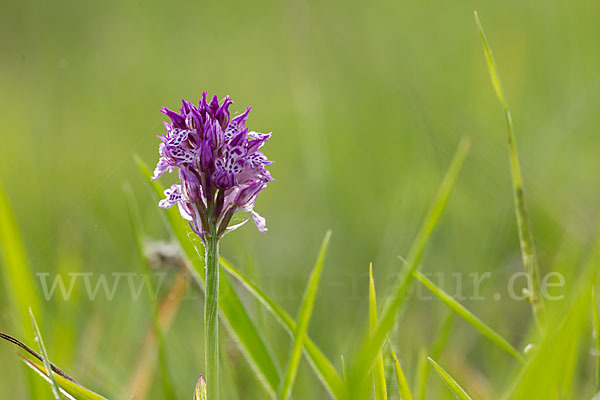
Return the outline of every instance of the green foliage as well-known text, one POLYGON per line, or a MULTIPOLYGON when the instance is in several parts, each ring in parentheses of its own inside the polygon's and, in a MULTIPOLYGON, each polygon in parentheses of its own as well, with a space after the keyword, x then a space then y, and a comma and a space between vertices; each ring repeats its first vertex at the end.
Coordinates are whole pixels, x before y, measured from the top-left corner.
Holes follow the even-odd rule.
POLYGON ((291 353, 289 357, 285 375, 279 394, 278 399, 287 400, 291 393, 299 364, 305 339, 307 334, 308 327, 314 305, 315 299, 322 272, 324 260, 331 235, 331 231, 328 231, 325 236, 316 262, 306 287, 298 314, 296 328, 294 332, 294 339, 291 353))
POLYGON ((394 366, 397 384, 401 400, 413 400, 413 398, 404 373, 399 362, 395 352, 394 351, 392 345, 390 345, 390 351, 392 355, 394 363, 394 366))
POLYGON ((56 400, 63 400, 60 389, 59 385, 58 385, 51 367, 51 365, 41 333, 34 315, 31 309, 29 311, 35 333, 35 337, 39 347, 45 368, 47 372, 47 376, 52 389, 52 393, 56 400))
MULTIPOLYGON (((331 363, 311 339, 307 336, 304 341, 304 350, 309 361, 313 369, 330 393, 335 398, 340 398, 344 397, 345 389, 344 384, 339 375, 331 363)), ((261 302, 264 306, 287 331, 292 337, 296 329, 296 322, 284 310, 230 263, 221 257, 221 266, 244 286, 257 300, 261 302)))
MULTIPOLYGON (((385 377, 385 371, 383 359, 383 352, 380 351, 375 361, 373 374, 376 398, 378 400, 387 400, 387 389, 385 377)), ((373 269, 372 264, 370 264, 369 271, 369 324, 370 334, 373 334, 377 327, 377 306, 375 286, 373 276, 373 269)))
POLYGON ((467 393, 456 381, 453 377, 436 362, 430 357, 428 357, 429 362, 432 364, 435 370, 442 380, 444 381, 448 388, 454 395, 458 400, 470 400, 472 399, 467 393))
POLYGON ((430 209, 412 245, 404 270, 396 282, 391 296, 386 303, 383 315, 374 331, 362 345, 352 369, 348 391, 350 398, 363 399, 365 390, 365 379, 369 370, 380 351, 386 337, 394 325, 396 314, 406 298, 406 293, 413 280, 412 274, 416 271, 418 267, 428 241, 443 212, 468 151, 471 142, 464 138, 459 144, 458 148, 430 209))
POLYGON ((6 291, 13 310, 16 311, 17 323, 17 327, 22 333, 30 320, 29 310, 30 308, 37 313, 42 313, 41 304, 31 269, 26 256, 24 244, 14 216, 2 187, 0 187, 0 249, 2 250, 3 260, 2 266, 6 280, 6 291))
POLYGON ((493 56, 477 13, 475 12, 475 20, 480 33, 481 39, 483 44, 489 72, 495 92, 504 110, 508 131, 508 137, 510 156, 510 162, 513 186, 513 193, 523 264, 529 276, 528 285, 528 291, 527 295, 532 306, 533 312, 540 327, 544 324, 545 317, 544 304, 540 291, 540 279, 537 259, 534 246, 534 239, 529 219, 524 195, 523 182, 520 163, 518 155, 511 113, 504 96, 493 56))
POLYGON ((519 361, 524 362, 524 358, 522 356, 507 340, 474 315, 458 302, 421 273, 417 270, 414 275, 427 289, 445 304, 454 312, 461 317, 472 326, 493 343, 504 350, 519 361))

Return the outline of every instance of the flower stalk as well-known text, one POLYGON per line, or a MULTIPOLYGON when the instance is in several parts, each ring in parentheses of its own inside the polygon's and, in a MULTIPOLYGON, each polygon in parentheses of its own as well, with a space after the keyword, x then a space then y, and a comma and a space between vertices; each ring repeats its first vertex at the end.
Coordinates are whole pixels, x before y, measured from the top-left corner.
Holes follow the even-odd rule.
POLYGON ((205 374, 209 400, 219 400, 219 337, 218 316, 219 286, 219 239, 228 232, 238 228, 251 219, 262 233, 267 231, 265 220, 254 209, 257 196, 273 179, 266 167, 272 163, 260 149, 269 139, 272 134, 249 131, 246 124, 250 109, 230 119, 229 107, 233 102, 228 96, 220 102, 216 95, 209 102, 205 92, 197 106, 183 99, 179 113, 165 108, 161 111, 171 119, 165 125, 167 133, 159 137, 161 141, 159 148, 160 159, 154 171, 153 180, 178 169, 180 183, 174 184, 164 192, 166 197, 158 203, 164 209, 177 205, 182 217, 189 223, 190 228, 203 242, 205 250, 205 374), (248 213, 243 223, 229 225, 233 217, 238 212, 248 213))
POLYGON ((216 234, 216 224, 210 223, 211 231, 205 240, 205 267, 206 271, 205 302, 205 310, 204 314, 205 328, 205 357, 206 379, 208 383, 208 398, 213 399, 219 399, 219 343, 218 310, 219 282, 219 268, 218 263, 219 255, 219 247, 218 238, 216 234))

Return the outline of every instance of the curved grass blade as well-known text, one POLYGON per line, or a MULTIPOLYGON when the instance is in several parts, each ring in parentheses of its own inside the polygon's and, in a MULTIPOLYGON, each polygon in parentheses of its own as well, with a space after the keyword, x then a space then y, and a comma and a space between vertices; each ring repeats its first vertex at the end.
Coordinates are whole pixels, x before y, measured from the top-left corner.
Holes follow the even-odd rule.
POLYGON ((440 187, 432 205, 413 243, 407 259, 407 264, 393 287, 392 296, 388 300, 382 316, 375 331, 362 345, 352 368, 348 391, 350 398, 363 400, 365 396, 365 386, 366 378, 388 334, 393 327, 396 315, 401 306, 406 298, 406 294, 413 280, 413 273, 418 267, 427 243, 445 208, 451 192, 467 154, 470 144, 469 139, 462 139, 455 154, 448 170, 441 183, 440 187))
MULTIPOLYGON (((373 374, 374 383, 376 398, 378 400, 387 400, 387 392, 385 376, 385 370, 383 360, 383 352, 380 350, 375 362, 373 374)), ((374 332, 377 326, 377 311, 376 294, 373 276, 372 262, 369 267, 369 323, 370 335, 374 332)))
MULTIPOLYGON (((106 398, 78 384, 59 375, 55 375, 55 378, 61 390, 61 393, 67 395, 70 399, 85 400, 107 400, 106 398)), ((45 367, 21 356, 24 363, 48 381, 49 381, 47 370, 45 367)))
MULTIPOLYGON (((345 397, 345 388, 344 383, 339 375, 331 363, 311 339, 307 336, 304 342, 304 350, 307 358, 316 374, 333 397, 338 399, 345 397)), ((220 262, 222 267, 226 271, 242 284, 275 318, 280 324, 285 329, 293 336, 296 329, 296 323, 290 315, 271 299, 260 289, 230 263, 221 257, 220 262)))
POLYGON ((294 340, 285 375, 278 398, 281 400, 287 400, 290 396, 297 372, 310 320, 323 267, 325 257, 328 245, 331 235, 331 231, 328 231, 325 236, 314 268, 309 278, 298 313, 297 324, 294 334, 294 340))
POLYGON ((596 391, 600 393, 600 319, 596 294, 595 286, 593 285, 591 295, 592 307, 593 335, 593 339, 595 354, 595 379, 596 391))
POLYGON ((579 372, 583 356, 582 347, 588 344, 587 336, 589 323, 589 316, 592 288, 591 282, 596 282, 599 247, 596 247, 592 256, 578 272, 578 278, 563 301, 554 303, 548 315, 547 323, 538 346, 534 350, 526 365, 524 365, 513 385, 505 394, 503 398, 513 400, 528 400, 534 398, 551 400, 568 399, 580 397, 582 390, 578 384, 579 372), (546 383, 540 386, 540 382, 546 383))
POLYGON ((467 322, 493 343, 505 351, 518 360, 524 363, 524 358, 508 341, 469 311, 462 305, 436 285, 421 273, 419 271, 415 271, 414 276, 433 294, 453 311, 467 322))
POLYGON ((457 399, 462 400, 473 400, 462 387, 457 383, 455 379, 450 376, 443 368, 430 357, 428 357, 429 362, 431 363, 438 374, 446 384, 451 392, 452 392, 457 399))
POLYGON ((413 398, 408 385, 405 375, 397 358, 397 357, 395 352, 390 342, 390 350, 393 358, 396 378, 400 396, 401 400, 413 400, 413 398))
MULTIPOLYGON (((219 309, 222 316, 222 322, 236 342, 252 368, 270 396, 274 398, 280 384, 280 372, 262 336, 257 329, 227 276, 223 275, 219 282, 219 309)), ((204 261, 202 248, 197 250, 188 233, 190 232, 188 226, 174 207, 163 212, 166 217, 166 226, 177 240, 190 264, 190 271, 198 284, 204 291, 204 261)), ((135 157, 137 165, 150 186, 155 197, 160 198, 163 194, 163 189, 157 181, 149 181, 152 175, 143 161, 135 157)), ((201 248, 199 240, 196 245, 201 248)))
POLYGON ((61 394, 60 388, 57 383, 54 373, 52 371, 52 365, 49 359, 44 343, 43 338, 40 331, 34 315, 32 310, 29 308, 29 312, 34 330, 36 340, 38 343, 40 351, 47 374, 52 390, 52 392, 56 400, 61 400, 64 398, 61 394))
MULTIPOLYGON (((42 305, 33 277, 33 273, 27 260, 26 252, 22 237, 18 227, 17 222, 6 195, 0 185, 0 248, 3 260, 2 265, 7 284, 5 286, 8 301, 15 312, 17 333, 23 336, 27 333, 26 328, 30 322, 28 311, 31 307, 37 314, 42 312, 42 305)), ((30 397, 37 399, 47 394, 47 385, 28 373, 27 378, 30 397)))
POLYGON ((515 139, 511 113, 505 99, 492 52, 489 46, 482 26, 476 11, 474 13, 476 24, 479 30, 484 49, 491 81, 497 96, 504 110, 508 130, 509 142, 510 161, 513 187, 513 193, 522 258, 525 269, 529 276, 528 283, 528 298, 531 304, 534 316, 539 327, 543 326, 545 318, 545 308, 543 303, 543 299, 540 295, 540 280, 536 254, 534 245, 533 234, 528 217, 526 204, 524 196, 523 181, 515 139))
POLYGON ((25 247, 14 216, 2 187, 0 187, 0 247, 2 250, 4 271, 6 278, 6 282, 11 282, 4 287, 15 310, 18 310, 17 316, 18 320, 18 328, 23 333, 30 320, 29 311, 29 307, 37 313, 41 312, 41 304, 31 270, 26 255, 25 247))
MULTIPOLYGON (((22 342, 15 338, 5 334, 0 333, 0 338, 9 342, 21 348, 37 359, 41 362, 43 362, 43 357, 38 353, 22 342)), ((76 384, 78 383, 58 367, 50 362, 51 368, 54 373, 76 384)))

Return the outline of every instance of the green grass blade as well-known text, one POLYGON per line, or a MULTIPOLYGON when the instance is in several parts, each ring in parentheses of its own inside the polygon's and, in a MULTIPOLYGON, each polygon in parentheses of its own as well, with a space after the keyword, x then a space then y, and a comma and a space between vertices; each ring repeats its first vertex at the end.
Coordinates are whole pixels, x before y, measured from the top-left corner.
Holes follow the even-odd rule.
POLYGON ((382 316, 375 331, 362 345, 352 369, 348 393, 352 399, 365 399, 365 384, 366 378, 388 334, 393 327, 396 315, 404 301, 408 290, 414 278, 412 274, 418 267, 428 241, 443 212, 469 149, 470 143, 468 139, 462 139, 431 207, 413 243, 407 259, 407 264, 394 286, 391 298, 388 300, 382 316))
POLYGON ((504 398, 514 400, 544 399, 553 400, 577 398, 581 394, 582 388, 573 386, 578 373, 578 368, 581 364, 581 349, 587 341, 584 337, 588 327, 591 289, 589 283, 592 279, 589 273, 584 273, 580 283, 571 293, 571 301, 566 301, 565 307, 556 315, 548 319, 548 324, 543 339, 534 351, 532 357, 521 371, 514 385, 504 398), (541 385, 540 381, 546 383, 541 385))
POLYGON ((503 337, 474 315, 458 302, 421 273, 417 270, 414 275, 427 289, 453 311, 467 322, 493 343, 520 361, 524 362, 522 355, 503 337))
MULTIPOLYGON (((63 394, 66 394, 78 400, 107 400, 106 398, 88 389, 59 375, 55 375, 55 378, 63 394)), ((23 357, 22 359, 26 365, 35 371, 47 380, 49 380, 47 369, 43 366, 23 357)))
POLYGON ((296 329, 294 335, 294 340, 285 375, 278 398, 281 400, 287 400, 291 393, 299 364, 313 308, 327 250, 328 245, 331 235, 331 231, 328 231, 325 236, 314 268, 309 278, 298 313, 296 329))
POLYGON ((455 379, 451 376, 437 363, 430 357, 428 357, 429 362, 431 363, 438 374, 446 384, 451 392, 452 392, 457 399, 462 400, 473 400, 462 387, 457 383, 455 379))
POLYGON ((8 284, 5 287, 8 297, 13 309, 17 310, 17 318, 18 328, 21 334, 25 334, 25 328, 30 322, 29 307, 38 314, 41 313, 41 302, 33 279, 33 275, 27 260, 25 249, 21 235, 17 226, 16 220, 4 192, 0 186, 0 247, 2 251, 5 280, 8 284))
POLYGON ((52 370, 52 365, 49 359, 40 330, 32 310, 29 309, 31 319, 35 334, 36 340, 38 343, 40 351, 43 361, 50 383, 54 397, 58 400, 62 400, 64 398, 61 394, 60 388, 57 383, 54 372, 52 370))
MULTIPOLYGON (((148 296, 152 309, 152 327, 157 340, 155 341, 157 349, 160 374, 164 397, 168 400, 174 400, 176 397, 174 386, 169 369, 168 360, 164 335, 161 328, 159 318, 159 302, 158 297, 148 296)), ((131 185, 125 184, 123 188, 128 205, 130 220, 140 259, 142 264, 143 272, 148 275, 151 273, 150 268, 145 253, 144 237, 145 235, 139 209, 131 185)))
POLYGON ((399 391, 400 399, 403 400, 413 400, 413 398, 404 373, 399 362, 395 352, 390 342, 390 350, 392 355, 397 383, 399 391))
MULTIPOLYGON (((380 350, 375 362, 373 374, 376 398, 378 400, 387 400, 387 392, 385 376, 385 370, 383 360, 383 352, 380 350)), ((377 311, 376 294, 373 276, 372 262, 369 267, 369 323, 370 335, 374 332, 377 326, 377 311)))
MULTIPOLYGON (((304 351, 313 369, 330 393, 335 398, 343 398, 345 391, 344 383, 339 375, 331 363, 311 339, 307 336, 304 343, 304 351)), ((293 336, 296 329, 296 323, 291 316, 287 313, 244 275, 225 259, 221 258, 220 260, 222 268, 226 271, 243 285, 275 318, 281 325, 285 329, 293 336)))
POLYGON ((592 287, 592 292, 591 297, 592 303, 592 307, 593 335, 593 339, 595 354, 595 377, 596 391, 600 393, 600 319, 597 300, 595 287, 592 287))
MULTIPOLYGON (((440 328, 436 335, 430 354, 433 359, 438 359, 440 356, 448 340, 449 335, 452 328, 455 316, 455 312, 449 311, 440 328)), ((422 352, 419 356, 419 362, 417 370, 416 387, 417 393, 416 397, 420 400, 426 400, 426 386, 430 371, 430 363, 427 362, 427 352, 422 348, 422 352)))
POLYGON ((416 398, 419 400, 425 400, 426 398, 427 381, 429 373, 429 364, 427 360, 428 353, 425 347, 420 347, 417 358, 416 369, 416 373, 415 377, 414 386, 416 393, 416 398))
MULTIPOLYGON (((272 397, 274 398, 280 384, 280 372, 262 336, 256 327, 227 276, 223 274, 219 282, 219 308, 222 322, 236 342, 260 381, 272 397)), ((198 254, 203 254, 200 241, 192 242, 194 235, 175 207, 164 211, 167 227, 179 243, 185 255, 191 266, 190 271, 200 286, 204 289, 204 259, 198 254), (199 247, 197 251, 195 246, 199 247)), ((136 157, 136 162, 144 177, 148 182, 156 199, 163 197, 163 189, 157 181, 150 181, 151 175, 150 171, 143 161, 136 157)))
POLYGON ((545 308, 543 303, 543 299, 540 294, 540 280, 539 273, 535 251, 533 235, 528 216, 524 194, 523 181, 519 159, 515 140, 514 131, 511 114, 503 93, 492 52, 489 46, 482 26, 476 11, 475 14, 475 20, 481 36, 489 72, 494 89, 499 100, 504 110, 508 130, 510 159, 513 187, 513 193, 522 258, 525 269, 529 276, 528 295, 533 311, 535 317, 539 327, 543 326, 545 318, 545 308))

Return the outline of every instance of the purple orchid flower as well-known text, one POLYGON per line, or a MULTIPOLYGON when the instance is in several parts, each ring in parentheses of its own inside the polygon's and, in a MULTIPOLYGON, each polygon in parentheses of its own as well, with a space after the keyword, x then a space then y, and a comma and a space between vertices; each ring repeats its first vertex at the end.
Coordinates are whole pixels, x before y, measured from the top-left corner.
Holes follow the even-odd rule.
POLYGON ((253 210, 258 195, 273 179, 266 167, 271 163, 260 149, 269 139, 272 134, 249 131, 246 127, 250 107, 242 114, 230 119, 229 106, 234 102, 227 96, 220 103, 216 94, 208 104, 206 91, 197 107, 184 99, 179 113, 163 107, 162 112, 170 118, 170 123, 165 123, 166 134, 158 137, 162 140, 159 146, 160 157, 151 180, 159 179, 164 173, 171 173, 178 167, 180 183, 173 185, 165 191, 166 198, 159 202, 159 206, 166 209, 176 204, 183 218, 189 222, 191 229, 203 239, 209 234, 220 238, 225 232, 238 228, 251 218, 262 233, 267 231, 265 219, 253 210), (237 211, 250 212, 250 217, 240 224, 228 226, 232 218, 237 211))

